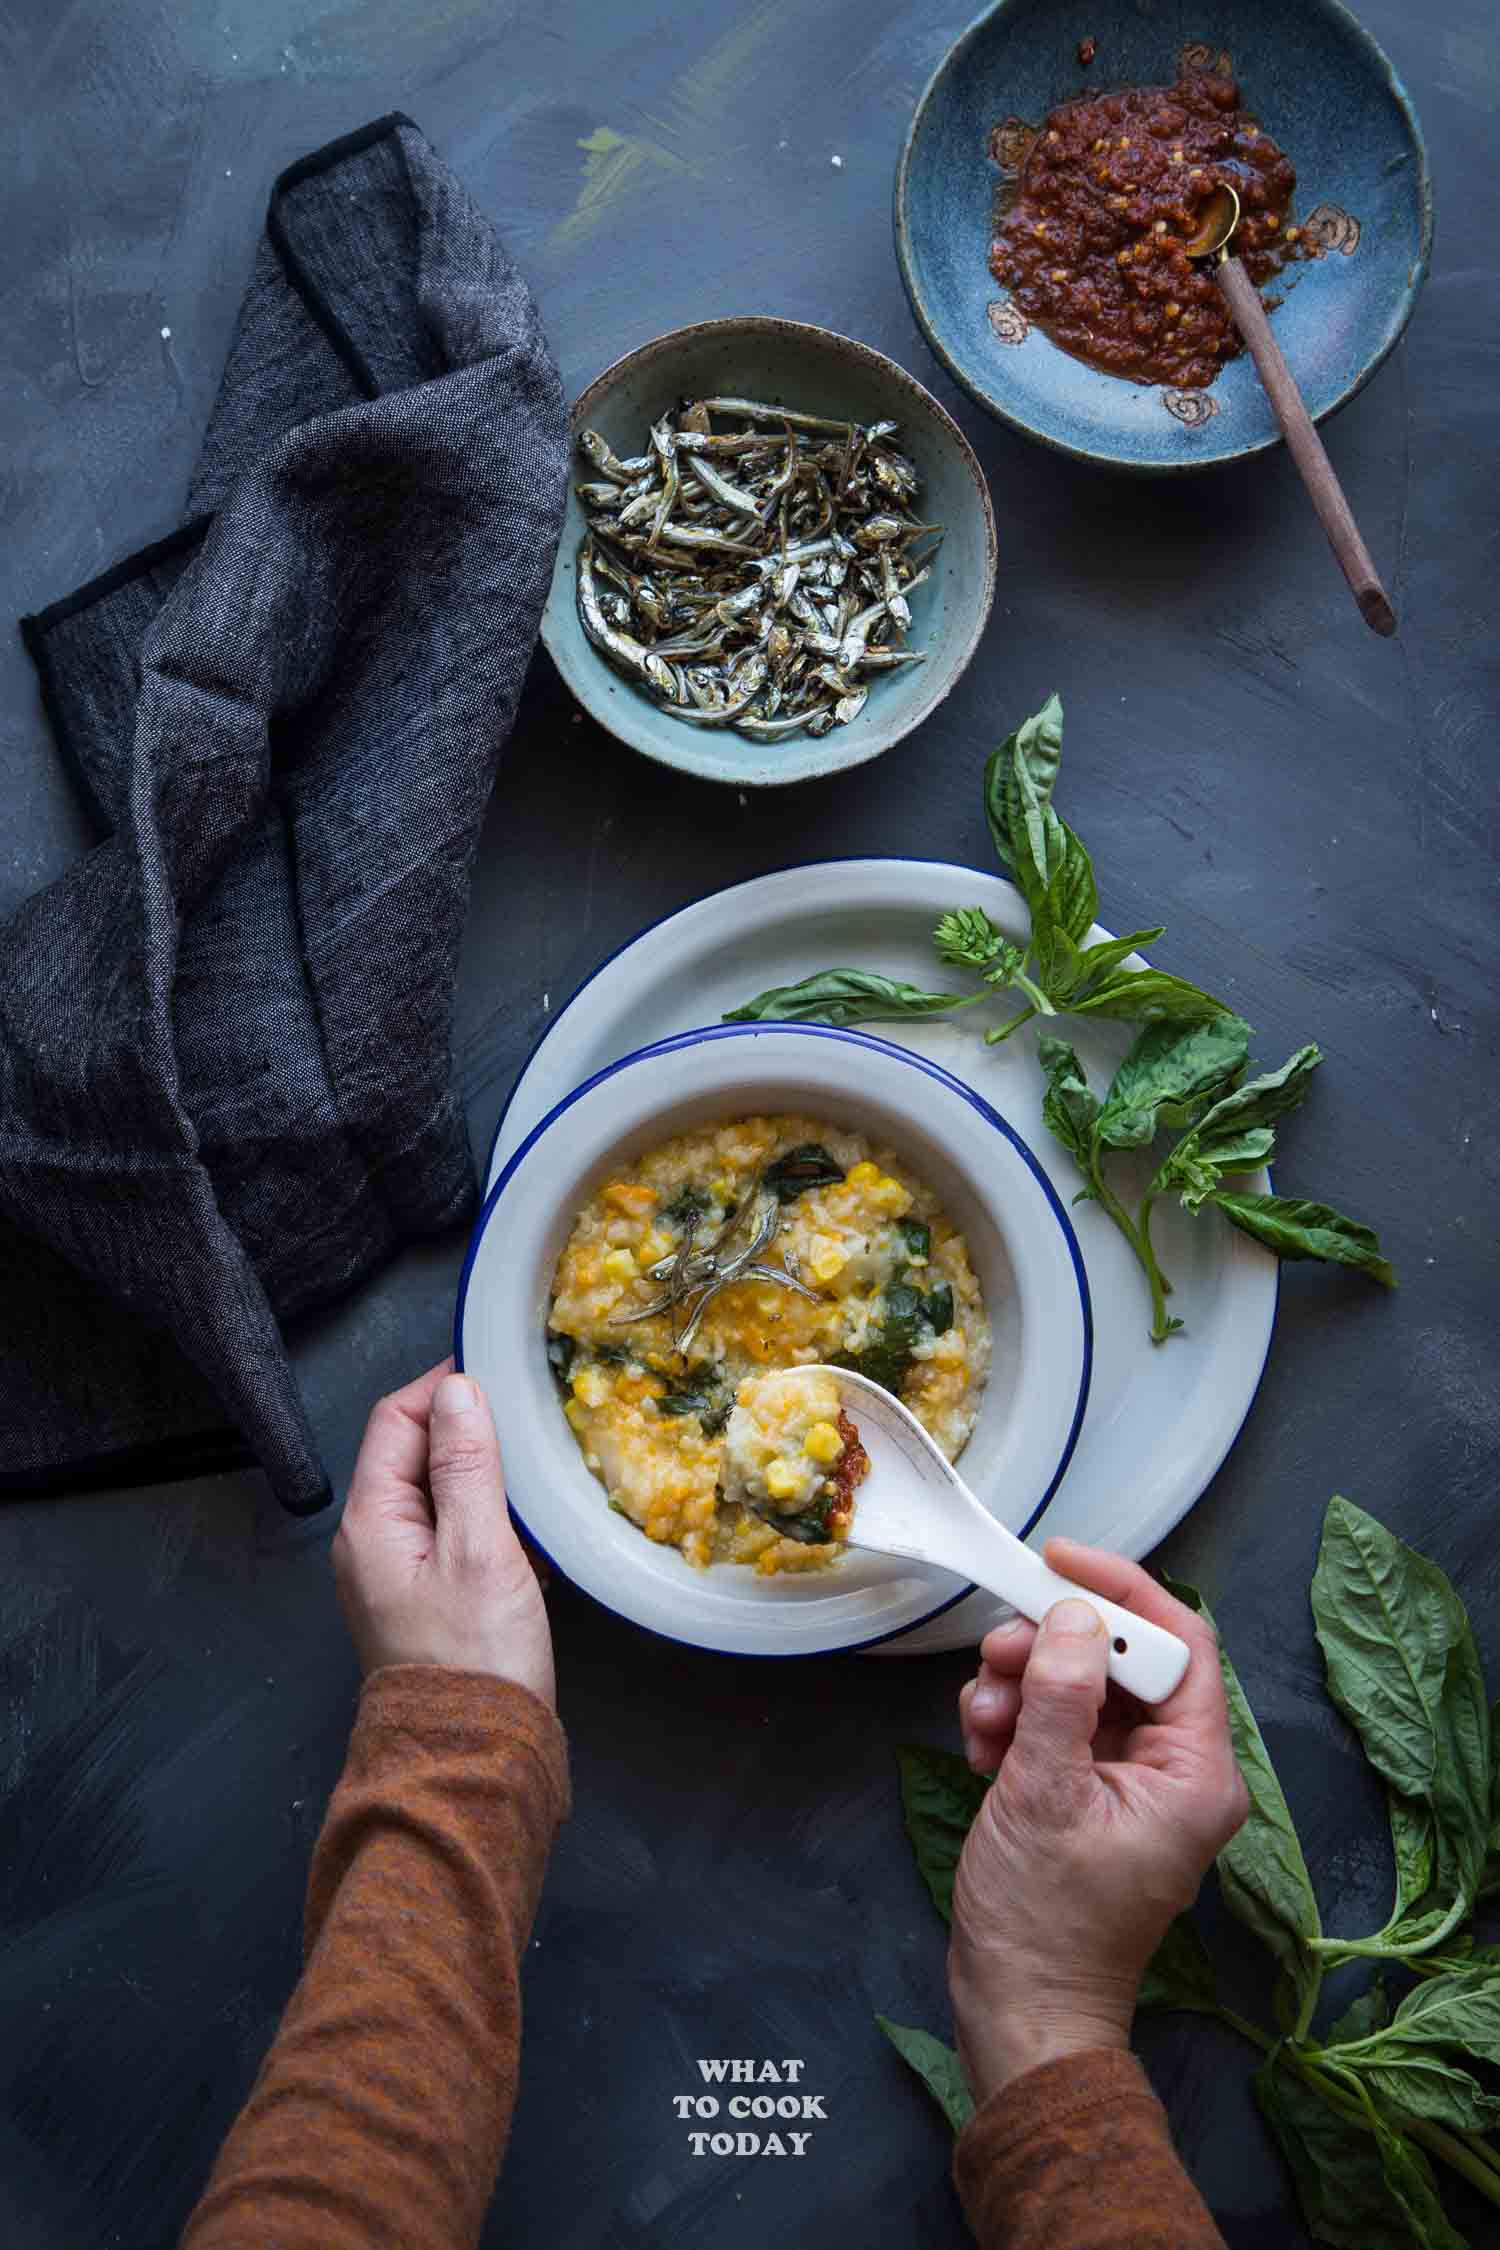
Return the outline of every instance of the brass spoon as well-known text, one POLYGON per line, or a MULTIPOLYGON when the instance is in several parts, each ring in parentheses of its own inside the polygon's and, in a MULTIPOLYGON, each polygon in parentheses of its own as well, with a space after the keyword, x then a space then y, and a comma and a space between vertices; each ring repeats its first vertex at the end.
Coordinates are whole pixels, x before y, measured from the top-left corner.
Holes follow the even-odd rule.
POLYGON ((1377 633, 1388 636, 1396 630, 1396 617, 1354 519, 1341 486, 1274 335, 1259 294, 1240 259, 1230 254, 1229 243, 1241 219, 1239 199, 1232 185, 1216 186, 1204 205, 1196 234, 1184 245, 1187 256, 1210 267, 1257 368, 1294 461, 1365 621, 1377 633))

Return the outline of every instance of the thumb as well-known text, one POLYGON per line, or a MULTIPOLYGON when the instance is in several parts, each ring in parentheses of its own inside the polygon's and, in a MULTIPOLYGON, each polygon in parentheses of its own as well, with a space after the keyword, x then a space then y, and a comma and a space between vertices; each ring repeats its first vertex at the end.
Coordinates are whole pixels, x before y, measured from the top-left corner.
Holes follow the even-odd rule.
POLYGON ((505 1520, 504 1487, 498 1442, 489 1406, 477 1382, 462 1373, 451 1373, 438 1382, 430 1408, 428 1472, 440 1559, 445 1565, 461 1569, 482 1564, 496 1554, 505 1520))
POLYGON ((1022 1768, 1016 1778, 1043 1791, 1066 1784, 1067 1776, 1092 1769, 1091 1747, 1107 1687, 1108 1636, 1100 1613, 1086 1600, 1067 1598, 1056 1603, 1042 1620, 1021 1680, 1021 1699, 1008 1766, 1022 1768))

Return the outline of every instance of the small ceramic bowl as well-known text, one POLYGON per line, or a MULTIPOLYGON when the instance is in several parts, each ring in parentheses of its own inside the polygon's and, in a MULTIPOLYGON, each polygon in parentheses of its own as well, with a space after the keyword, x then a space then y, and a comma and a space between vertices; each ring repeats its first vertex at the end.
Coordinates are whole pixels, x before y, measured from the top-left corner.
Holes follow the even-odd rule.
POLYGON ((994 1331, 992 1371, 961 1466, 974 1491, 1018 1534, 1032 1527, 1056 1488, 1073 1450, 1088 1394, 1093 1326, 1084 1269, 1070 1222, 1050 1182, 1013 1127, 961 1082, 922 1058, 863 1033, 789 1025, 719 1026, 685 1033, 626 1057, 581 1086, 533 1129, 488 1195, 469 1247, 456 1305, 455 1359, 483 1383, 496 1411, 512 1508, 529 1534, 570 1579, 617 1613, 672 1639, 734 1654, 786 1656, 865 1647, 930 1619, 972 1590, 951 1575, 852 1550, 832 1571, 766 1578, 735 1564, 699 1570, 611 1510, 566 1421, 544 1346, 552 1278, 580 1207, 612 1168, 689 1128, 742 1115, 791 1112, 822 1118, 897 1150, 936 1193, 967 1242, 994 1331))
POLYGON ((1227 56, 1245 107, 1274 138, 1298 171, 1293 218, 1314 223, 1328 246, 1319 258, 1290 265, 1278 285, 1284 299, 1272 327, 1316 421, 1353 397, 1386 358, 1405 328, 1430 262, 1432 193, 1423 138, 1407 94, 1381 50, 1338 0, 1207 0, 1203 8, 1156 8, 1114 0, 1000 0, 953 45, 919 101, 898 168, 895 197, 896 252, 916 316, 938 358, 981 405, 1025 434, 1080 458, 1146 471, 1182 471, 1253 455, 1279 442, 1279 427, 1247 353, 1229 363, 1209 390, 1174 392, 1111 376, 1064 353, 1023 317, 988 271, 994 197, 1002 175, 989 154, 992 132, 1009 122, 1034 126, 1061 101, 1174 80, 1185 41, 1227 56), (1094 40, 1089 66, 1079 64, 1080 43, 1094 40))
POLYGON ((573 408, 573 429, 596 428, 626 458, 644 449, 651 423, 681 398, 702 395, 746 396, 814 413, 901 423, 900 443, 920 472, 922 519, 946 527, 931 579, 913 595, 910 646, 926 651, 926 661, 876 679, 861 715, 818 739, 800 734, 778 744, 757 743, 728 729, 701 730, 673 719, 601 657, 583 634, 576 607, 576 556, 587 522, 571 485, 558 556, 540 630, 550 654, 579 703, 616 737, 667 766, 742 787, 791 783, 853 767, 879 756, 919 725, 946 697, 975 653, 990 611, 996 570, 996 533, 986 480, 968 442, 950 416, 921 384, 879 351, 827 329, 772 317, 737 317, 704 322, 667 333, 619 359, 592 382, 573 408))

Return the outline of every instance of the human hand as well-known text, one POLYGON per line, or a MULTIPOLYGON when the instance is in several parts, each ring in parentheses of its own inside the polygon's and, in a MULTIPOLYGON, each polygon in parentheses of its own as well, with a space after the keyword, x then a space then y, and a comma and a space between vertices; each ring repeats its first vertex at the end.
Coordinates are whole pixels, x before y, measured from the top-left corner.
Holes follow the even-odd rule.
POLYGON ((1046 1559, 1056 1571, 1177 1634, 1190 1648, 1189 1666, 1175 1694, 1157 1707, 1142 1706, 1107 1681, 1108 1636, 1096 1609, 1076 1598, 1057 1603, 1038 1628, 1021 1621, 986 1636, 978 1677, 960 1692, 965 1755, 975 1770, 997 1774, 965 1842, 955 1881, 949 1975, 960 2058, 977 2102, 1040 2062, 1093 2048, 1126 2046, 1142 1972, 1173 1918, 1193 1902, 1209 1863, 1247 1816, 1248 1796, 1233 1754, 1215 1635, 1206 1621, 1167 1594, 1141 1568, 1114 1555, 1061 1538, 1047 1541, 1046 1559))
POLYGON ((370 1414, 332 1556, 339 1597, 365 1673, 390 1664, 425 1663, 485 1672, 519 1682, 556 1707, 550 1631, 540 1589, 508 1515, 498 1443, 490 1410, 478 1385, 447 1361, 377 1403, 370 1414))

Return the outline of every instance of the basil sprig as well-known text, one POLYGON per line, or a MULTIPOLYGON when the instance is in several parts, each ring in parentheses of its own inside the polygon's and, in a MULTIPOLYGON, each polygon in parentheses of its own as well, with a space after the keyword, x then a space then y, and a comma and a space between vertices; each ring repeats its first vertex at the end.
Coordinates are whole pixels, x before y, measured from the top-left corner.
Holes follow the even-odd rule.
POLYGON ((1151 1289, 1153 1341, 1160 1343, 1184 1325, 1165 1310, 1171 1286, 1158 1264, 1151 1234, 1151 1214, 1159 1199, 1174 1194, 1195 1217, 1206 1203, 1284 1258, 1313 1258, 1355 1266, 1386 1287, 1396 1278, 1373 1230, 1323 1204, 1233 1190, 1225 1181, 1269 1160, 1275 1146, 1274 1121, 1301 1102, 1322 1055, 1315 1045, 1303 1046, 1277 1070, 1245 1081, 1250 1026, 1228 1013, 1199 1026, 1150 1025, 1136 1038, 1101 1101, 1091 1090, 1074 1048, 1048 1033, 1038 1041, 1038 1057, 1049 1085, 1043 1101, 1043 1121, 1076 1161, 1086 1180, 1081 1199, 1097 1201, 1135 1252, 1151 1289), (1128 1209, 1105 1173, 1108 1155, 1149 1147, 1164 1129, 1181 1128, 1133 1212, 1128 1209))
POLYGON ((725 1017, 729 1021, 784 1020, 835 1024, 929 1019, 971 1008, 1012 990, 1026 1005, 984 1035, 989 1043, 1005 1040, 1031 1019, 1093 1015, 1143 1026, 1102 1099, 1092 1091, 1072 1046, 1044 1032, 1036 1050, 1048 1082, 1042 1116, 1084 1173, 1083 1197, 1097 1202, 1121 1232, 1142 1266, 1151 1293, 1153 1341, 1162 1342, 1185 1325, 1165 1309, 1171 1285, 1157 1263, 1150 1232, 1153 1205, 1174 1194, 1193 1216, 1212 1203, 1229 1223, 1281 1257, 1345 1265, 1389 1288, 1396 1278, 1373 1229, 1322 1202, 1248 1192, 1231 1183, 1267 1162, 1275 1145, 1275 1122, 1301 1102, 1322 1054, 1306 1043, 1276 1070, 1247 1078, 1250 1027, 1223 1002, 1184 979, 1130 961, 1165 933, 1159 925, 1088 945, 1099 902, 1088 850, 1052 805, 1062 746, 1063 707, 1055 694, 994 751, 984 770, 984 807, 998 859, 1026 903, 1030 926, 1024 943, 1004 933, 980 907, 953 908, 939 916, 932 937, 940 961, 979 977, 977 992, 930 991, 872 971, 837 967, 761 993, 725 1017), (1178 1134, 1133 1210, 1127 1207, 1104 1168, 1112 1154, 1148 1148, 1168 1129, 1178 1134))
MULTIPOLYGON (((1362 1940, 1324 1937, 1311 1875, 1268 1750, 1221 1640, 1220 1655, 1235 1750, 1252 1810, 1216 1863, 1226 1907, 1264 1943, 1275 1964, 1271 2024, 1252 2021, 1227 2002, 1195 1918, 1178 1916, 1145 1972, 1137 2007, 1213 2015, 1263 2052, 1252 2082, 1262 2114, 1287 2161, 1311 2234, 1343 2250, 1467 2250, 1442 2204, 1434 2158, 1500 2208, 1500 1945, 1477 1943, 1464 1925, 1500 1873, 1500 1788, 1496 1733, 1469 1622, 1459 1597, 1441 1570, 1343 1497, 1329 1502, 1310 1598, 1330 1696, 1351 1724, 1387 1790, 1396 1866, 1397 1907, 1383 1929, 1362 1940), (1393 2009, 1381 1975, 1315 2037, 1325 1971, 1355 1958, 1374 1962, 1409 1985, 1393 2009)), ((946 1921, 962 1842, 989 1786, 950 1753, 906 1745, 898 1752, 903 1812, 919 1870, 946 1921)), ((875 2019, 960 2131, 968 2116, 956 2055, 928 2033, 875 2019)), ((1168 1580, 1171 1591, 1206 1616, 1200 1595, 1168 1580)))

